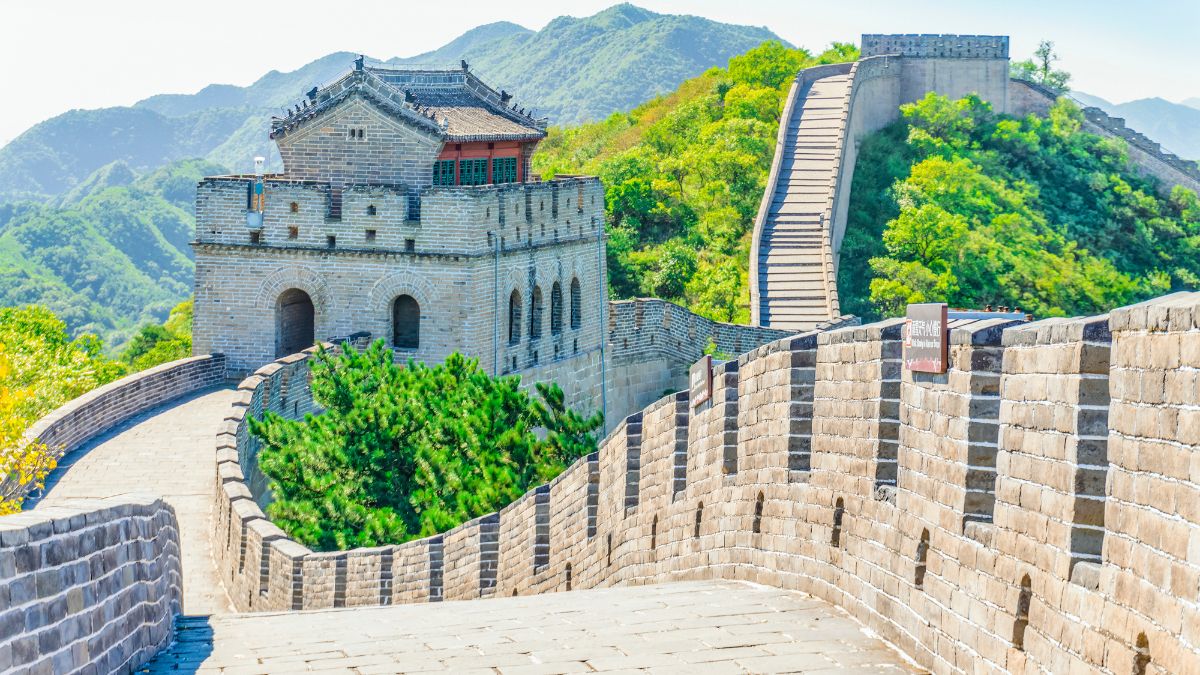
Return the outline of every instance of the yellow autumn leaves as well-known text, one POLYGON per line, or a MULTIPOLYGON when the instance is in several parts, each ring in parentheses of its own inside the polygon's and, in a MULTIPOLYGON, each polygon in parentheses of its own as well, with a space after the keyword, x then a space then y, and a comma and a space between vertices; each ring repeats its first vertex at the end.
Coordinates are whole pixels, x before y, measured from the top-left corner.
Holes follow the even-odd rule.
POLYGON ((12 369, 3 344, 0 344, 0 516, 19 511, 24 495, 30 490, 40 488, 46 476, 56 465, 55 457, 44 444, 26 440, 23 435, 28 423, 17 411, 29 408, 34 392, 32 387, 8 386, 12 369))
POLYGON ((30 425, 46 414, 74 398, 123 374, 124 366, 102 355, 100 341, 94 336, 86 335, 73 339, 69 337, 65 324, 47 309, 35 306, 16 308, 0 308, 0 515, 19 511, 24 496, 39 487, 56 464, 57 451, 40 443, 32 443, 23 437, 30 425))

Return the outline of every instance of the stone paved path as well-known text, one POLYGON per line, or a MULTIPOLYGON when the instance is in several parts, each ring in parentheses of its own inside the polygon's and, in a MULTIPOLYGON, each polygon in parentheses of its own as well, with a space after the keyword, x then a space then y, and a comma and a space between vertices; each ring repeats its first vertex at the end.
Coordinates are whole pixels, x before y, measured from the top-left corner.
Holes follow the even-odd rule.
POLYGON ((215 460, 214 439, 224 414, 234 397, 234 390, 223 389, 200 393, 147 413, 97 438, 90 444, 66 456, 47 482, 45 494, 34 507, 74 498, 100 498, 135 492, 164 497, 176 510, 180 528, 185 614, 204 614, 232 611, 232 606, 216 574, 210 543, 211 517, 214 494, 215 460))
POLYGON ((495 674, 598 672, 704 673, 787 672, 826 673, 914 673, 885 643, 867 633, 852 619, 824 602, 799 593, 737 582, 689 582, 650 586, 609 588, 534 596, 419 605, 263 614, 246 614, 182 619, 177 643, 147 666, 143 672, 260 673, 334 672, 355 673, 446 672, 495 674))
POLYGON ((835 607, 802 594, 737 582, 697 582, 603 589, 477 601, 268 614, 235 614, 215 571, 209 538, 215 469, 214 435, 235 392, 225 389, 200 393, 138 417, 68 456, 50 478, 45 494, 33 508, 66 499, 107 497, 137 492, 163 496, 177 509, 182 539, 185 617, 179 618, 176 643, 142 672, 289 673, 313 671, 359 673, 443 672, 489 674, 583 672, 723 673, 727 672, 912 673, 897 654, 835 607))

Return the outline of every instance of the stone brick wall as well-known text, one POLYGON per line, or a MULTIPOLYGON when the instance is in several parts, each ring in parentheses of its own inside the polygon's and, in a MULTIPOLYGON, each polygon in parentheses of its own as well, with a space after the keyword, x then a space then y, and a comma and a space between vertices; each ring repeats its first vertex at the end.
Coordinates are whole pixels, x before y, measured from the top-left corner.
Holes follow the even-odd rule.
POLYGON ((294 132, 276 135, 276 143, 288 175, 295 178, 331 182, 337 185, 354 184, 406 184, 417 188, 431 185, 433 164, 442 146, 440 134, 432 128, 420 132, 416 127, 393 119, 357 94, 352 94, 346 101, 321 113, 294 132), (362 138, 350 138, 349 129, 362 130, 362 138))
MULTIPOLYGON (((641 409, 665 394, 686 388, 688 368, 703 355, 710 342, 720 354, 737 355, 763 344, 790 335, 791 331, 754 326, 716 322, 697 315, 680 306, 658 299, 643 299, 610 302, 607 317, 607 342, 610 356, 608 409, 611 429, 621 419, 641 409)), ((857 323, 858 318, 848 316, 828 324, 826 328, 857 323)))
POLYGON ((171 642, 173 619, 180 612, 182 599, 179 540, 174 510, 160 499, 124 496, 100 500, 80 500, 0 518, 0 672, 113 673, 131 672, 171 642))
POLYGON ((91 391, 67 403, 34 423, 25 434, 29 438, 38 440, 65 453, 74 449, 81 443, 145 411, 184 395, 220 384, 225 378, 223 354, 216 354, 187 358, 163 364, 125 377, 91 391))
MULTIPOLYGON (((340 586, 365 603, 391 584, 390 602, 486 597, 698 578, 741 579, 804 591, 838 604, 922 665, 938 673, 1072 672, 1127 673, 1200 673, 1200 570, 1194 549, 1200 533, 1194 453, 1197 442, 1196 372, 1200 370, 1200 294, 1178 294, 1102 316, 1011 325, 998 321, 957 321, 951 327, 948 371, 939 375, 904 373, 901 368, 901 322, 893 321, 778 339, 715 368, 714 400, 694 405, 686 393, 671 394, 619 422, 594 456, 580 459, 548 486, 537 487, 513 505, 437 537, 396 546, 334 554, 348 559, 340 586)), ((231 506, 217 519, 220 529, 238 534, 225 547, 233 560, 244 539, 255 552, 262 518, 243 487, 223 486, 231 506)), ((303 562, 295 606, 318 606, 321 596, 310 589, 308 560, 323 558, 273 539, 269 554, 303 562)), ((251 583, 262 584, 258 561, 249 561, 251 583)), ((265 600, 253 609, 288 609, 265 600)))
POLYGON ((1115 668, 1137 658, 1138 638, 1144 635, 1151 659, 1149 673, 1197 671, 1200 618, 1196 610, 1200 592, 1200 465, 1196 454, 1200 443, 1200 412, 1197 408, 1200 365, 1200 311, 1195 294, 1181 293, 1164 299, 1112 311, 1110 321, 1112 336, 1108 454, 1109 463, 1105 510, 1104 569, 1100 576, 1113 630, 1098 625, 1097 637, 1134 638, 1132 655, 1129 644, 1120 644, 1109 659, 1115 668))
POLYGON ((921 498, 911 508, 923 507, 923 518, 943 529, 961 533, 969 522, 993 522, 996 487, 996 464, 999 438, 1000 386, 1003 351, 1001 340, 1004 329, 1019 324, 1011 320, 951 320, 947 371, 942 374, 903 372, 900 407, 900 446, 905 454, 898 459, 902 468, 898 478, 901 496, 915 495, 921 498))
POLYGON ((571 359, 600 349, 605 280, 602 259, 603 190, 595 178, 574 178, 546 183, 426 189, 419 197, 420 220, 414 220, 404 188, 359 185, 343 193, 343 217, 336 222, 325 218, 328 185, 286 180, 267 180, 264 226, 255 243, 244 225, 246 179, 217 178, 204 181, 198 191, 195 351, 227 353, 229 370, 244 374, 279 356, 277 305, 282 294, 294 288, 308 294, 314 309, 314 330, 317 340, 364 331, 393 343, 393 301, 403 294, 413 297, 420 308, 418 349, 404 349, 400 357, 439 362, 454 350, 478 357, 488 371, 513 372, 571 359), (541 336, 533 339, 529 325, 534 287, 540 289, 543 303, 541 336), (561 330, 551 331, 551 302, 555 283, 560 287, 563 305, 561 330), (520 328, 514 341, 509 336, 509 299, 514 290, 520 301, 520 328), (570 319, 572 280, 580 287, 580 315, 575 325, 570 319))
POLYGON ((866 498, 892 499, 896 485, 900 395, 902 319, 893 319, 867 326, 831 331, 820 336, 817 348, 813 411, 813 471, 825 474, 827 480, 836 481, 844 491, 866 498))

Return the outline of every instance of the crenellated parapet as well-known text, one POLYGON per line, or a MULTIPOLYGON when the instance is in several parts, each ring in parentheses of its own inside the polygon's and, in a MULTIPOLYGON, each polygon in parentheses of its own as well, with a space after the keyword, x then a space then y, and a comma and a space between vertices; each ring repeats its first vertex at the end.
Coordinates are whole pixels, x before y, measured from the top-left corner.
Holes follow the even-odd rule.
POLYGON ((1084 120, 1084 131, 1113 139, 1118 139, 1127 146, 1130 163, 1137 171, 1155 179, 1159 193, 1166 197, 1177 184, 1200 193, 1200 167, 1194 162, 1177 156, 1143 134, 1126 126, 1124 118, 1114 117, 1097 107, 1085 105, 1063 93, 1040 84, 1025 80, 1012 79, 1008 85, 1013 114, 1033 114, 1044 116, 1061 95, 1073 101, 1082 109, 1084 120))
MULTIPOLYGON (((687 388, 687 369, 710 348, 719 360, 743 353, 794 334, 795 330, 720 322, 697 315, 678 305, 660 299, 640 298, 632 300, 613 301, 608 304, 607 327, 607 346, 609 350, 609 414, 615 419, 641 409, 665 394, 687 388)), ((858 324, 860 319, 850 315, 817 324, 819 330, 858 324)))
POLYGON ((1128 672, 1144 661, 1164 672, 1196 673, 1200 647, 1186 627, 1200 620, 1189 542, 1200 535, 1200 520, 1190 507, 1200 492, 1189 458, 1199 440, 1193 412, 1200 340, 1200 294, 1178 294, 1102 316, 1013 324, 1000 320, 951 322, 948 371, 921 375, 902 369, 902 322, 892 321, 804 334, 774 341, 714 367, 711 400, 693 402, 687 392, 670 393, 617 423, 596 451, 507 507, 439 535, 399 545, 332 553, 315 553, 287 539, 266 520, 238 458, 251 462, 256 445, 243 431, 247 414, 267 408, 293 416, 311 408, 303 387, 283 395, 283 379, 303 384, 310 353, 279 360, 247 379, 218 453, 218 560, 232 597, 241 609, 278 610, 495 597, 687 579, 741 579, 804 591, 840 605, 923 665, 937 672, 1128 672))
POLYGON ((929 34, 863 34, 861 38, 861 54, 863 58, 884 55, 894 55, 912 58, 961 59, 1009 59, 1009 36, 979 35, 929 34))

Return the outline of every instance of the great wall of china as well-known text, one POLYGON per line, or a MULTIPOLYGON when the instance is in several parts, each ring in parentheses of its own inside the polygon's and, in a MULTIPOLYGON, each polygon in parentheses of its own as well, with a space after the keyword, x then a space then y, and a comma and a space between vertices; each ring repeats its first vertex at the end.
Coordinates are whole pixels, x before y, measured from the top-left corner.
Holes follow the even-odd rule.
MULTIPOLYGON (((917 100, 932 91, 955 98, 976 92, 999 112, 1017 115, 1044 114, 1059 95, 1055 91, 1030 82, 1010 79, 1008 38, 1000 36, 916 35, 863 35, 861 60, 853 63, 816 66, 799 72, 786 100, 765 193, 755 223, 750 261, 752 323, 794 330, 812 330, 816 324, 841 316, 837 292, 837 267, 846 226, 850 192, 859 145, 865 137, 899 118, 899 105, 917 100)), ((1086 131, 1126 141, 1133 165, 1158 179, 1165 190, 1178 184, 1200 192, 1200 169, 1192 162, 1184 161, 1097 108, 1085 107, 1086 131)))
MULTIPOLYGON (((844 609, 922 667, 938 673, 1008 672, 1200 673, 1200 293, 1180 293, 1098 316, 1015 324, 999 320, 951 322, 949 368, 944 375, 915 374, 902 368, 901 319, 861 326, 834 324, 794 335, 694 321, 684 310, 659 301, 612 303, 605 340, 631 355, 608 375, 632 380, 630 404, 685 385, 678 370, 699 356, 706 338, 737 357, 715 367, 712 399, 694 406, 687 392, 668 394, 620 421, 595 452, 504 509, 435 536, 398 545, 331 553, 309 551, 269 521, 262 508, 269 501, 245 420, 267 409, 294 417, 313 410, 307 379, 312 349, 268 363, 229 391, 223 356, 197 356, 138 373, 74 400, 32 428, 29 435, 85 456, 66 470, 111 482, 109 493, 74 491, 53 483, 33 509, 0 519, 0 672, 127 672, 176 650, 189 623, 179 614, 270 611, 292 613, 543 594, 701 579, 739 580, 807 593, 844 609), (173 458, 179 439, 154 436, 164 414, 196 429, 194 454, 173 458), (199 489, 171 498, 180 473, 200 482, 199 489), (124 452, 128 439, 141 440, 145 452, 124 452), (113 452, 80 467, 99 450, 113 452)), ((800 73, 791 105, 821 111, 812 91, 873 108, 871 89, 906 86, 889 74, 896 57, 868 56, 848 69, 800 73)), ((813 200, 821 241, 822 288, 835 294, 836 216, 847 174, 835 167, 807 187, 831 180, 832 191, 813 200)), ((866 129, 890 113, 880 108, 847 127, 866 129)), ((805 322, 838 316, 835 295, 825 294, 826 315, 806 315, 805 322)), ((1172 167, 1148 146, 1132 145, 1161 166, 1172 167)), ((756 231, 756 250, 780 238, 756 231)), ((1006 82, 1010 106, 1022 84, 1006 82)), ((795 230, 795 240, 816 241, 819 235, 795 230)), ((1093 125, 1120 126, 1088 112, 1093 125)), ((1183 165, 1175 182, 1193 180, 1183 165)), ((774 186, 789 171, 773 168, 774 186)))

